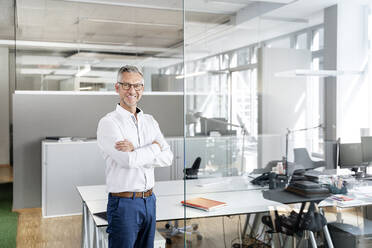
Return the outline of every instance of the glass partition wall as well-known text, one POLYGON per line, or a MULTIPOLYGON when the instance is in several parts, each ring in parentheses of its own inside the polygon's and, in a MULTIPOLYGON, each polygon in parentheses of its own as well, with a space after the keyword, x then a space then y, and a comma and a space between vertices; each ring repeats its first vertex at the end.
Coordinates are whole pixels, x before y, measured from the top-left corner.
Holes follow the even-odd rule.
MULTIPOLYGON (((184 81, 185 143, 185 200, 194 200, 200 197, 227 203, 217 211, 204 213, 189 207, 185 208, 185 244, 199 245, 208 244, 214 247, 231 247, 233 243, 248 244, 253 240, 270 244, 269 239, 264 229, 257 233, 249 227, 254 224, 253 217, 246 223, 247 213, 254 213, 254 202, 261 201, 262 195, 248 199, 248 204, 244 199, 251 196, 251 180, 262 172, 274 170, 278 173, 286 173, 286 165, 305 160, 310 163, 321 160, 328 169, 335 169, 337 160, 335 148, 337 137, 351 134, 349 128, 356 132, 364 125, 370 126, 364 118, 360 124, 342 126, 339 119, 345 111, 359 119, 363 114, 355 108, 350 113, 340 96, 345 95, 347 77, 354 82, 359 80, 361 88, 369 84, 360 78, 366 70, 361 71, 365 57, 360 54, 359 63, 348 63, 347 52, 334 48, 338 45, 355 47, 366 53, 366 29, 368 5, 363 3, 353 4, 343 2, 336 5, 326 1, 316 6, 306 1, 255 2, 254 1, 185 1, 184 44, 184 62, 161 69, 164 74, 179 73, 184 81), (349 6, 357 13, 364 13, 354 24, 364 30, 353 31, 360 41, 352 44, 342 39, 339 33, 348 30, 347 20, 352 19, 346 10, 349 6), (337 54, 345 60, 342 66, 336 66, 337 54), (234 200, 234 196, 241 200, 241 205, 234 200), (195 220, 195 216, 208 217, 195 220), (352 77, 353 67, 357 72, 352 77), (336 8, 341 12, 335 13, 336 8), (337 21, 341 26, 336 27, 337 21)), ((364 95, 358 102, 364 113, 370 112, 369 108, 361 104, 368 98, 364 95)))
POLYGON ((135 64, 143 70, 145 81, 145 95, 161 95, 165 102, 175 96, 179 97, 181 109, 168 115, 177 115, 184 121, 171 136, 167 133, 174 123, 160 126, 174 154, 172 167, 155 169, 156 181, 177 181, 182 187, 177 189, 178 198, 167 207, 177 221, 160 221, 156 225, 168 242, 167 247, 230 247, 234 244, 254 242, 270 244, 270 236, 260 227, 258 231, 253 228, 255 218, 247 216, 266 211, 253 204, 263 199, 251 190, 259 191, 263 188, 251 186, 250 180, 264 172, 273 170, 285 174, 286 165, 297 161, 294 149, 303 148, 311 161, 324 160, 327 168, 336 168, 335 145, 338 137, 343 142, 359 142, 361 134, 372 135, 371 85, 369 74, 371 15, 370 2, 350 3, 341 0, 336 6, 333 0, 311 5, 309 0, 293 1, 196 0, 188 1, 124 1, 48 0, 40 1, 8 1, 10 11, 16 2, 14 39, 10 37, 9 27, 0 23, 0 46, 9 49, 9 96, 16 91, 31 91, 46 94, 50 91, 63 91, 67 94, 113 94, 117 68, 126 64, 135 64), (181 201, 194 200, 200 197, 225 203, 225 206, 208 211, 182 206, 181 201))
MULTIPOLYGON (((341 138, 341 143, 360 142, 361 136, 370 136, 371 120, 370 94, 371 84, 369 79, 369 59, 370 1, 354 3, 342 1, 335 5, 325 1, 320 5, 305 5, 307 1, 285 2, 274 4, 266 2, 252 3, 217 1, 185 4, 185 61, 184 65, 186 129, 185 166, 190 166, 197 157, 202 157, 198 177, 198 184, 186 179, 186 200, 201 196, 228 203, 235 191, 240 190, 242 199, 248 195, 247 191, 253 173, 269 171, 281 162, 285 167, 291 163, 305 165, 304 158, 309 162, 322 160, 327 169, 338 169, 336 151, 337 138, 341 138), (203 10, 208 4, 208 11, 204 15, 208 23, 193 20, 193 9, 203 10), (196 148, 195 142, 205 139, 204 148, 196 148), (347 40, 351 32, 355 40, 347 40), (211 150, 216 153, 211 156, 207 154, 211 150), (240 179, 244 185, 237 186, 240 179), (194 191, 195 184, 201 187, 194 191)), ((245 241, 242 211, 238 205, 224 206, 226 213, 235 208, 236 218, 217 217, 199 220, 201 233, 218 248, 245 241), (215 227, 215 236, 202 228, 209 225, 215 227), (226 229, 226 222, 238 224, 226 229)), ((187 207, 185 217, 192 217, 196 211, 187 207)), ((253 237, 265 242, 265 237, 253 233, 253 237)))

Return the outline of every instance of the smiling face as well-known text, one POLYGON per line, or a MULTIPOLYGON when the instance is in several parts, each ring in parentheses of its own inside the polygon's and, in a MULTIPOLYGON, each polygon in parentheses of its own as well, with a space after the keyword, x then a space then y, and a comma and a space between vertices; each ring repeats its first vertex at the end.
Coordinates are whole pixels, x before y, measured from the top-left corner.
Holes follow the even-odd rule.
POLYGON ((138 73, 134 72, 123 72, 121 82, 116 83, 115 88, 120 97, 120 105, 125 109, 131 112, 131 113, 135 113, 138 101, 141 99, 143 92, 143 85, 139 90, 135 90, 135 87, 131 86, 129 89, 125 89, 125 88, 122 83, 127 84, 143 84, 143 80, 142 76, 138 73))

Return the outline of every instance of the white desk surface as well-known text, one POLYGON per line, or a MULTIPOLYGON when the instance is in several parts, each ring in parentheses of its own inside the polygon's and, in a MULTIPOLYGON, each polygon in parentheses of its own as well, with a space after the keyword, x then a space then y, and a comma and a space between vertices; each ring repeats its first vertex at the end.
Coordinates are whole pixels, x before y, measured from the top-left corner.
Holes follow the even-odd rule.
MULTIPOLYGON (((249 181, 253 179, 245 176, 233 176, 235 177, 230 177, 208 178, 192 180, 183 180, 161 181, 155 183, 154 191, 157 197, 163 196, 180 195, 184 194, 185 186, 186 184, 186 194, 197 194, 201 193, 222 192, 230 191, 253 190, 258 190, 263 188, 259 186, 253 185, 249 181)), ((83 201, 99 200, 103 200, 107 199, 106 185, 95 185, 93 186, 78 186, 77 189, 83 201)))
POLYGON ((359 207, 363 206, 372 205, 372 187, 369 185, 358 188, 358 189, 355 190, 351 190, 346 196, 351 198, 354 200, 344 202, 344 204, 340 203, 337 202, 337 201, 330 198, 331 197, 327 198, 318 204, 319 207, 335 207, 344 208, 359 207))
MULTIPOLYGON (((188 199, 196 197, 203 197, 215 200, 226 202, 228 205, 211 211, 206 211, 185 207, 180 202, 184 199, 184 195, 157 196, 157 209, 156 220, 159 221, 184 219, 186 209, 186 218, 200 218, 221 216, 262 212, 269 211, 271 207, 278 207, 276 206, 288 207, 285 205, 264 199, 260 190, 246 190, 242 191, 218 192, 212 193, 196 194, 188 195, 188 199)), ((95 214, 93 213, 105 212, 107 207, 107 199, 103 200, 87 200, 86 203, 90 213, 95 214)), ((107 221, 98 217, 93 214, 93 218, 97 226, 107 226, 107 221)))

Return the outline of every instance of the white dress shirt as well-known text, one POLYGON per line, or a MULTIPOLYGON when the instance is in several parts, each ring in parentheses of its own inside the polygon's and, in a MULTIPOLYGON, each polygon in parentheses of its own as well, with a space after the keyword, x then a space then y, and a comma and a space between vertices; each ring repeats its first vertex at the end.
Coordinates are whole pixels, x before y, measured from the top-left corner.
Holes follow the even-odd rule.
POLYGON ((137 107, 137 121, 133 114, 126 110, 118 104, 115 111, 109 113, 99 121, 97 132, 97 139, 98 145, 102 152, 104 160, 106 161, 106 183, 108 192, 141 192, 153 188, 154 184, 154 167, 163 167, 172 165, 173 155, 161 132, 157 122, 151 115, 145 114, 137 107), (131 142, 134 147, 134 151, 130 152, 119 151, 115 149, 115 142, 126 140, 131 142), (151 144, 154 140, 160 144, 161 148, 156 144, 151 144))

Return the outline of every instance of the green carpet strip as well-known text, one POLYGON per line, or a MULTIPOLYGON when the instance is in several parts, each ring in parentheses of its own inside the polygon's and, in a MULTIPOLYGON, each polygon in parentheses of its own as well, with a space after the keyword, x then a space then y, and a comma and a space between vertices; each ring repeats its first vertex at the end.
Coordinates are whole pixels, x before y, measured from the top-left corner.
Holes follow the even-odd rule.
POLYGON ((18 213, 12 212, 12 199, 13 189, 12 191, 13 183, 6 183, 4 184, 0 184, 0 248, 15 248, 16 246, 17 222, 18 224, 18 213))

